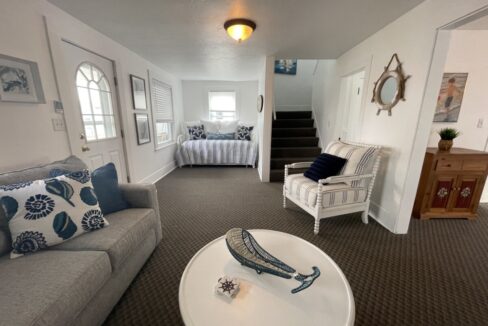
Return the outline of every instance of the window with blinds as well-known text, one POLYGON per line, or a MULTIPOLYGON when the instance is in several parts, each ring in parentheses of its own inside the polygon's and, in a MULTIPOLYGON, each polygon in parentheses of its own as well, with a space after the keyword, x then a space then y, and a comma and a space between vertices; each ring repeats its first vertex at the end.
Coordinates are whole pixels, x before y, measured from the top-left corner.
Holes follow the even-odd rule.
POLYGON ((209 116, 210 120, 219 120, 224 121, 235 120, 237 119, 236 108, 236 91, 208 91, 209 107, 209 116))
POLYGON ((173 114, 173 105, 172 90, 170 86, 152 77, 151 82, 151 92, 153 116, 155 139, 155 146, 157 150, 166 144, 173 141, 173 125, 174 121, 173 114))

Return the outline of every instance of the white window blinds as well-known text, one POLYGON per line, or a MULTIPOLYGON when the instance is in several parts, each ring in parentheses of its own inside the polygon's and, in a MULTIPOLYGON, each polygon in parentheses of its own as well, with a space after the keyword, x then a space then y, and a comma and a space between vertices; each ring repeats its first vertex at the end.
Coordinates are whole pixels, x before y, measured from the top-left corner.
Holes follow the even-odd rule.
POLYGON ((158 80, 153 78, 151 85, 151 92, 153 103, 153 119, 156 121, 173 121, 173 107, 172 92, 171 87, 164 83, 158 80))

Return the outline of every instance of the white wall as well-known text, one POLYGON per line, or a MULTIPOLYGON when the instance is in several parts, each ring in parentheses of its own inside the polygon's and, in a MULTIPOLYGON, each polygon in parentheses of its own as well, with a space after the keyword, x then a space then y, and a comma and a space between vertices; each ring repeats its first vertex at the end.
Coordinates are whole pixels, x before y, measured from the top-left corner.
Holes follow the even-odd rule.
MULTIPOLYGON (((371 213, 383 226, 396 233, 407 233, 425 149, 431 127, 424 128, 425 120, 433 118, 434 108, 429 106, 423 107, 423 100, 436 34, 438 28, 488 4, 486 0, 457 1, 453 0, 427 0, 341 56, 335 64, 335 75, 324 78, 334 78, 324 84, 338 84, 341 77, 363 68, 366 72, 366 94, 371 94, 374 87, 373 83, 382 72, 393 53, 398 53, 406 73, 413 76, 406 83, 406 102, 401 102, 394 109, 391 117, 384 112, 379 116, 376 115, 377 107, 372 103, 365 101, 360 141, 368 143, 377 144, 385 147, 383 160, 372 197, 371 213)), ((313 109, 324 111, 323 116, 327 118, 335 114, 326 112, 337 110, 337 100, 323 101, 323 107, 313 109)), ((331 137, 321 129, 324 138, 331 137)), ((429 99, 433 96, 429 91, 426 95, 429 99)), ((440 77, 433 82, 439 83, 440 77)), ((338 96, 338 91, 331 95, 338 96)), ((327 87, 322 85, 325 93, 327 87)), ((320 120, 321 124, 328 123, 320 120)))
MULTIPOLYGON (((487 151, 488 133, 488 98, 486 95, 488 88, 488 83, 487 79, 488 73, 488 30, 455 30, 451 32, 449 47, 444 68, 445 72, 468 72, 468 80, 465 88, 461 110, 458 119, 457 123, 433 123, 429 143, 429 147, 436 147, 439 140, 437 131, 446 127, 456 128, 461 131, 461 136, 455 139, 455 146, 467 148, 476 150, 487 151), (477 126, 479 119, 483 119, 483 125, 480 129, 477 126)), ((488 184, 486 184, 481 200, 483 202, 488 202, 488 184)))
POLYGON ((289 111, 298 110, 307 111, 311 109, 312 101, 313 75, 317 62, 317 60, 297 60, 297 75, 274 74, 274 95, 275 107, 277 111, 289 111))
POLYGON ((154 181, 174 167, 175 144, 158 151, 154 151, 154 143, 137 146, 129 79, 129 74, 134 74, 147 79, 147 69, 151 70, 173 87, 174 109, 177 122, 182 120, 181 83, 179 79, 169 74, 117 43, 67 14, 44 0, 18 1, 0 0, 0 25, 0 53, 38 62, 43 86, 48 104, 44 105, 27 105, 0 103, 0 137, 2 157, 0 164, 0 171, 6 171, 14 168, 30 166, 66 157, 70 152, 66 132, 52 132, 51 118, 60 116, 54 113, 51 102, 58 99, 55 85, 53 68, 50 63, 48 45, 41 16, 46 16, 50 31, 50 38, 64 38, 115 61, 116 73, 119 83, 122 124, 127 139, 128 170, 133 182, 146 181, 154 181))
POLYGON ((263 111, 258 114, 258 130, 259 152, 258 171, 261 181, 265 182, 269 182, 270 176, 271 139, 273 106, 273 93, 274 71, 274 57, 271 56, 263 58, 262 69, 258 82, 258 93, 264 97, 263 111))
POLYGON ((258 81, 240 81, 236 82, 232 81, 194 81, 187 80, 182 81, 183 107, 185 121, 191 121, 205 119, 209 119, 208 96, 208 91, 236 91, 237 113, 238 120, 256 125, 258 115, 257 111, 258 81))
POLYGON ((488 98, 487 94, 488 90, 488 30, 456 30, 451 32, 451 37, 444 70, 446 72, 464 72, 468 73, 468 79, 463 98, 462 106, 457 123, 433 123, 429 142, 429 146, 436 147, 439 139, 437 131, 446 127, 457 128, 462 132, 461 136, 455 139, 455 146, 478 150, 485 150, 486 141, 488 140, 488 98), (482 118, 484 122, 482 128, 477 128, 478 119, 482 118))

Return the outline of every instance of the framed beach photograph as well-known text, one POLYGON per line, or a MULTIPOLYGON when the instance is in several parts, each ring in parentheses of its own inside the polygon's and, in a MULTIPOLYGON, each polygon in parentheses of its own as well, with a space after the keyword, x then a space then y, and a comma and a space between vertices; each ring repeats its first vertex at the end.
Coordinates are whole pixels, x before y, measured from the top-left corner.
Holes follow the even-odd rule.
POLYGON ((36 103, 45 103, 45 99, 40 78, 39 70, 37 63, 30 61, 17 58, 0 54, 0 101, 7 102, 36 103))
POLYGON ((146 144, 151 142, 150 131, 150 127, 148 114, 139 113, 135 113, 135 117, 136 129, 138 145, 146 144))
POLYGON ((463 98, 468 76, 468 73, 444 73, 439 94, 434 118, 434 122, 457 122, 460 112, 463 98))
POLYGON ((146 93, 145 80, 142 78, 132 75, 130 75, 133 102, 133 106, 135 110, 146 110, 147 108, 146 93))
POLYGON ((275 66, 274 73, 279 74, 296 75, 297 71, 297 60, 295 59, 283 59, 279 60, 275 60, 275 66))

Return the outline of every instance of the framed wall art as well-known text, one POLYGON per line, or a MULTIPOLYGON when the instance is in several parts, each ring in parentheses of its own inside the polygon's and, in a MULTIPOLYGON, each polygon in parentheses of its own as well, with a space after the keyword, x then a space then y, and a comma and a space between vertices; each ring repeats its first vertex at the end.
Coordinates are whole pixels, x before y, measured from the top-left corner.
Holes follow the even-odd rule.
POLYGON ((130 75, 131 87, 132 92, 133 106, 135 110, 147 110, 146 91, 145 80, 142 78, 132 75, 130 75))
POLYGON ((138 145, 142 145, 151 142, 150 131, 150 127, 149 118, 148 114, 139 113, 135 113, 136 132, 138 145))
POLYGON ((0 54, 0 101, 5 102, 34 103, 45 103, 45 99, 43 91, 38 67, 37 63, 34 62, 0 54))
POLYGON ((468 73, 444 73, 438 97, 438 99, 434 117, 434 122, 457 122, 460 112, 463 98, 468 76, 468 73))

